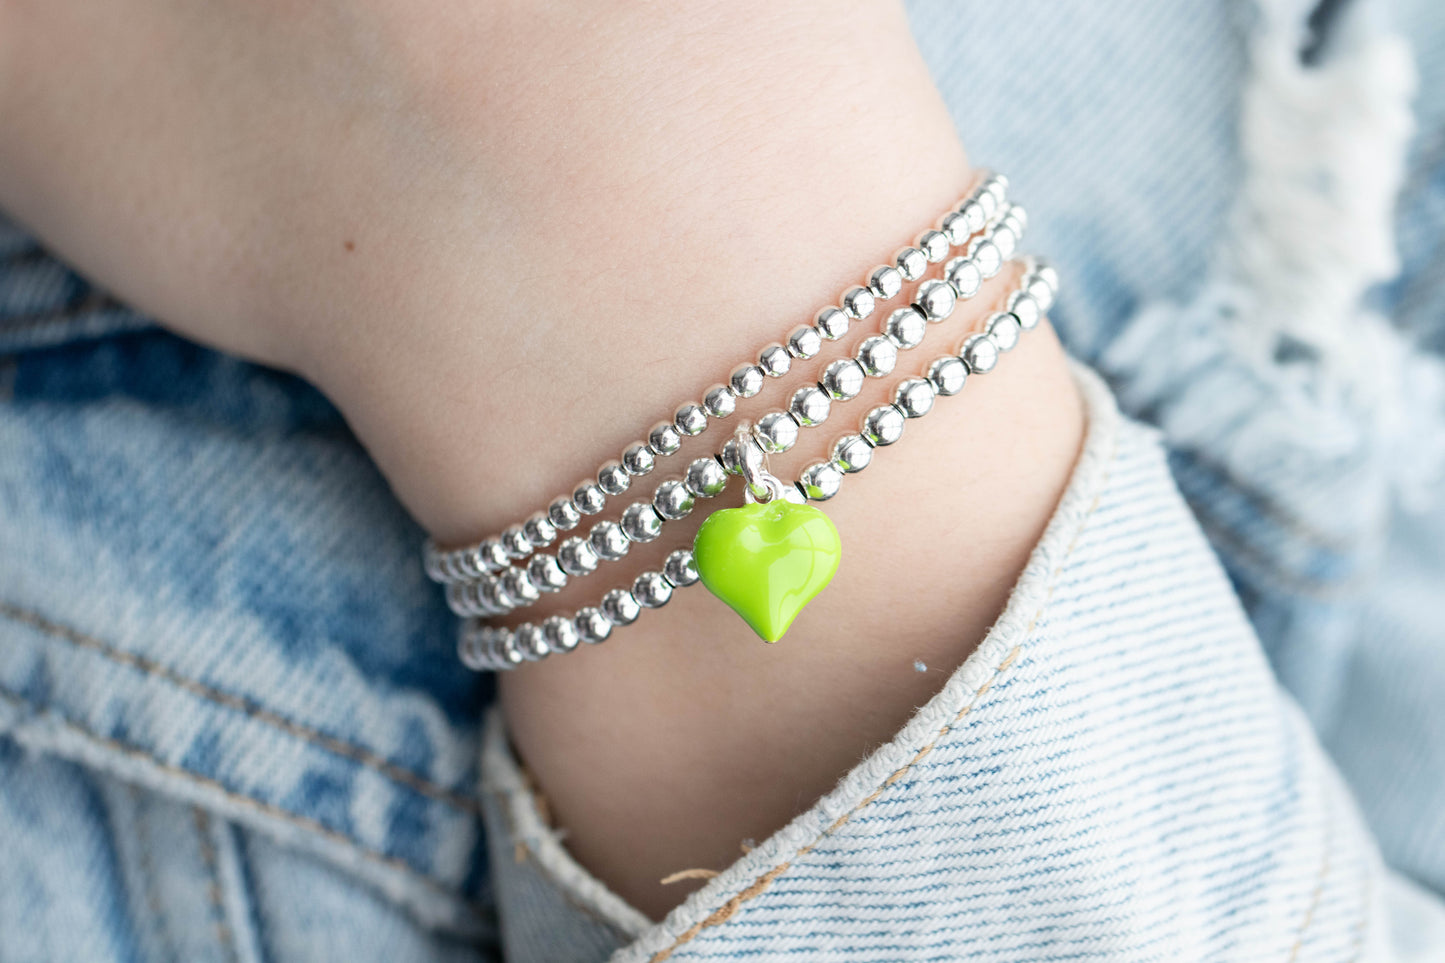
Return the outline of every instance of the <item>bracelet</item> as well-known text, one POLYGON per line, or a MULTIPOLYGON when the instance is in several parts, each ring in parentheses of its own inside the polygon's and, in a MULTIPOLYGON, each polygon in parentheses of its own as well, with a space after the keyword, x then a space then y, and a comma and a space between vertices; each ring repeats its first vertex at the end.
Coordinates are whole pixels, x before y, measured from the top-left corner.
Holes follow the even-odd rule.
MULTIPOLYGON (((465 582, 512 569, 512 564, 551 544, 560 533, 574 529, 584 516, 602 512, 609 496, 623 494, 634 479, 652 472, 658 458, 678 452, 684 437, 702 433, 711 419, 724 419, 733 413, 738 398, 752 397, 760 391, 766 377, 782 378, 790 370, 792 358, 811 358, 821 350, 821 341, 842 338, 852 321, 869 318, 878 303, 898 295, 904 282, 920 279, 930 264, 944 260, 953 248, 968 244, 968 258, 982 271, 991 266, 994 274, 1020 241, 1026 221, 1021 209, 1006 210, 1007 179, 997 174, 980 174, 972 193, 938 218, 937 226, 918 235, 914 245, 899 249, 892 265, 880 265, 867 275, 866 284, 847 289, 839 300, 841 307, 830 305, 818 311, 811 325, 801 325, 788 336, 787 346, 774 342, 761 349, 755 362, 743 363, 732 370, 728 383, 714 385, 704 393, 702 403, 690 402, 677 407, 671 420, 654 424, 646 440, 627 445, 620 458, 603 463, 595 477, 581 481, 570 496, 560 496, 528 519, 474 545, 444 551, 429 538, 423 551, 425 571, 432 580, 445 584, 465 582), (996 220, 1000 221, 987 241, 972 237, 996 220)), ((953 286, 976 291, 983 278, 972 280, 972 272, 964 270, 953 286)), ((600 537, 605 543, 619 544, 609 528, 600 537)))
MULTIPOLYGON (((698 553, 711 552, 707 532, 729 513, 765 514, 774 503, 816 512, 817 518, 805 518, 803 524, 820 522, 837 537, 830 520, 805 502, 827 500, 836 496, 844 474, 860 472, 870 464, 874 450, 899 442, 907 420, 925 417, 937 399, 961 393, 968 377, 993 371, 1002 354, 1016 346, 1022 333, 1035 327, 1056 299, 1059 278, 1052 266, 1028 257, 1019 285, 1005 300, 1005 310, 990 315, 981 330, 965 337, 956 351, 933 360, 925 377, 904 379, 895 387, 892 403, 875 407, 864 416, 859 431, 834 441, 826 485, 815 475, 811 484, 804 480, 816 465, 804 471, 804 478, 789 487, 766 471, 767 452, 746 427, 739 428, 730 441, 740 452, 736 472, 744 477, 752 504, 713 513, 700 529, 692 550, 679 549, 669 554, 660 571, 642 572, 628 588, 615 588, 604 594, 597 605, 583 607, 570 616, 554 615, 537 624, 525 623, 512 629, 492 625, 480 618, 469 618, 463 623, 457 647, 461 661, 473 670, 503 670, 606 640, 614 629, 634 623, 644 608, 660 608, 669 602, 675 590, 707 580, 698 563, 698 553)), ((746 599, 729 598, 710 582, 708 586, 771 642, 781 635, 798 611, 830 580, 838 562, 834 547, 831 568, 812 576, 806 597, 780 619, 768 620, 776 612, 757 613, 746 599)))
MULTIPOLYGON (((619 522, 603 521, 593 527, 586 538, 574 536, 561 542, 555 555, 535 554, 525 568, 512 567, 474 579, 449 583, 446 595, 449 606, 457 616, 497 616, 536 603, 543 593, 559 592, 573 578, 593 573, 601 562, 625 558, 631 544, 655 541, 667 521, 683 518, 692 513, 696 499, 711 498, 726 490, 727 474, 737 474, 737 441, 732 439, 717 455, 693 460, 682 479, 662 481, 650 500, 637 500, 624 511, 619 522)), ((784 453, 796 444, 800 429, 820 426, 830 418, 833 402, 845 403, 860 394, 866 377, 884 377, 894 370, 899 352, 921 345, 929 325, 950 317, 959 301, 975 296, 984 280, 995 275, 1003 265, 996 257, 980 266, 974 253, 950 260, 951 274, 962 281, 962 289, 947 279, 923 281, 909 306, 893 312, 882 325, 883 333, 862 340, 852 356, 829 363, 816 383, 795 390, 786 409, 776 409, 761 416, 751 428, 757 442, 767 453, 784 453)), ((1025 218, 1022 207, 1005 207, 970 244, 970 251, 989 250, 983 245, 1016 245, 1025 218), (1009 214, 1013 214, 1015 227, 1005 226, 1009 214)), ((810 493, 835 492, 840 482, 836 466, 821 461, 807 468, 797 483, 810 493)), ((815 357, 817 349, 802 357, 815 357)))

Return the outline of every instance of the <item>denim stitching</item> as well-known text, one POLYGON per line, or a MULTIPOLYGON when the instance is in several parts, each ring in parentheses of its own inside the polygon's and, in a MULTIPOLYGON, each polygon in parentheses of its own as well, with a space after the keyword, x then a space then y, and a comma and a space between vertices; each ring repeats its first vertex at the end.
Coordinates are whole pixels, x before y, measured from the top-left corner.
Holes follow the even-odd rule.
POLYGON ((214 843, 210 833, 211 829, 209 817, 201 807, 193 806, 192 811, 200 852, 207 876, 206 892, 216 938, 224 953, 227 960, 237 963, 238 956, 231 929, 227 920, 223 901, 222 886, 214 843))
POLYGON ((144 804, 142 794, 134 786, 126 787, 131 801, 131 815, 137 848, 137 868, 141 876, 146 904, 154 923, 154 932, 164 956, 170 959, 176 959, 174 943, 169 933, 168 919, 164 906, 154 885, 155 874, 151 834, 146 823, 146 815, 142 811, 144 804))
POLYGON ((367 767, 421 794, 473 816, 480 815, 480 805, 475 799, 438 785, 422 776, 395 764, 369 749, 349 743, 287 718, 244 697, 224 692, 185 676, 148 658, 119 649, 103 640, 50 620, 38 614, 0 600, 0 616, 29 626, 45 634, 146 674, 172 683, 187 693, 243 714, 259 722, 270 725, 289 735, 367 767))
POLYGON ((1311 926, 1315 919, 1322 897, 1325 885, 1331 869, 1331 849, 1334 831, 1334 807, 1330 807, 1325 833, 1325 850, 1315 887, 1303 919, 1298 929, 1297 937, 1287 959, 1288 963, 1295 963, 1311 926))
MULTIPOLYGON (((471 911, 480 915, 486 910, 483 906, 468 901, 440 882, 423 874, 404 860, 366 847, 358 841, 311 818, 236 792, 218 781, 166 762, 147 751, 101 735, 74 721, 52 707, 48 711, 64 726, 79 736, 97 745, 156 767, 163 772, 220 794, 229 802, 251 810, 262 816, 276 819, 346 846, 360 856, 404 874, 415 881, 450 899, 454 899, 471 911)), ((30 702, 16 693, 0 686, 0 698, 20 708, 31 706, 30 702)))
MULTIPOLYGON (((874 801, 932 751, 938 743, 950 733, 992 687, 999 677, 1016 663, 1023 646, 1015 645, 958 713, 941 727, 937 734, 905 764, 895 771, 875 790, 796 852, 794 859, 805 855, 874 801)), ((694 938, 704 929, 727 922, 745 902, 763 893, 793 865, 791 859, 778 864, 705 918, 688 929, 669 946, 650 957, 650 963, 663 963, 681 946, 694 938)), ((1058 577, 1071 557, 1105 493, 1119 450, 1117 431, 1112 441, 1107 468, 1100 477, 1096 494, 1079 524, 1063 556, 1051 571, 1045 596, 1023 634, 1026 641, 1053 599, 1058 577)))

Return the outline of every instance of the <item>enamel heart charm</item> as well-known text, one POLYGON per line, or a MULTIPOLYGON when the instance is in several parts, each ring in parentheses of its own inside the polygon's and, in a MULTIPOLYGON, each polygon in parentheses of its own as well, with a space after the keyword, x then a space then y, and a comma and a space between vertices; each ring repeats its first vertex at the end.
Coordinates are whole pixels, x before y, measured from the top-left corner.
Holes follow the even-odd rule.
POLYGON ((780 639, 802 609, 827 586, 836 572, 841 558, 841 541, 836 528, 824 512, 812 506, 795 504, 780 499, 715 511, 704 522, 695 536, 693 553, 700 580, 712 593, 731 607, 768 643, 780 639))

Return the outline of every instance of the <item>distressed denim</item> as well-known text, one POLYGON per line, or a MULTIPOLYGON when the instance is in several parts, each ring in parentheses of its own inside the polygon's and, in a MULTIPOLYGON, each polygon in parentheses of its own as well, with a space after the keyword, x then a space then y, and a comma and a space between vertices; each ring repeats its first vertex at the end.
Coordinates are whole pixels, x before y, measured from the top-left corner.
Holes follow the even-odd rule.
POLYGON ((532 803, 491 706, 492 682, 456 666, 451 616, 416 562, 421 539, 330 404, 300 381, 184 343, 89 286, 11 226, 0 236, 0 960, 634 960, 724 957, 820 959, 1445 959, 1445 647, 1439 601, 1445 568, 1445 375, 1445 9, 1433 0, 1058 3, 919 2, 909 6, 919 43, 974 158, 1006 171, 1032 215, 1030 244, 1061 266, 1065 294, 1052 319, 1072 352, 1104 375, 1110 390, 1080 374, 1091 410, 1089 445, 1052 524, 992 633, 927 706, 825 797, 658 922, 647 920, 575 865, 532 803))

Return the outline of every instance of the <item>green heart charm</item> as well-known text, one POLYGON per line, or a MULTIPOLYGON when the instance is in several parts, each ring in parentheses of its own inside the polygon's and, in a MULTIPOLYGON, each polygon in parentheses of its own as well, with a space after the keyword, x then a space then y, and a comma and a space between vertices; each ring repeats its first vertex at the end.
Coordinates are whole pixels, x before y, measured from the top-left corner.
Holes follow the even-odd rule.
POLYGON ((777 500, 715 511, 704 522, 695 536, 693 554, 701 582, 715 595, 735 610, 765 641, 774 642, 781 638, 798 614, 832 580, 841 559, 841 541, 836 528, 826 514, 814 507, 777 500))

